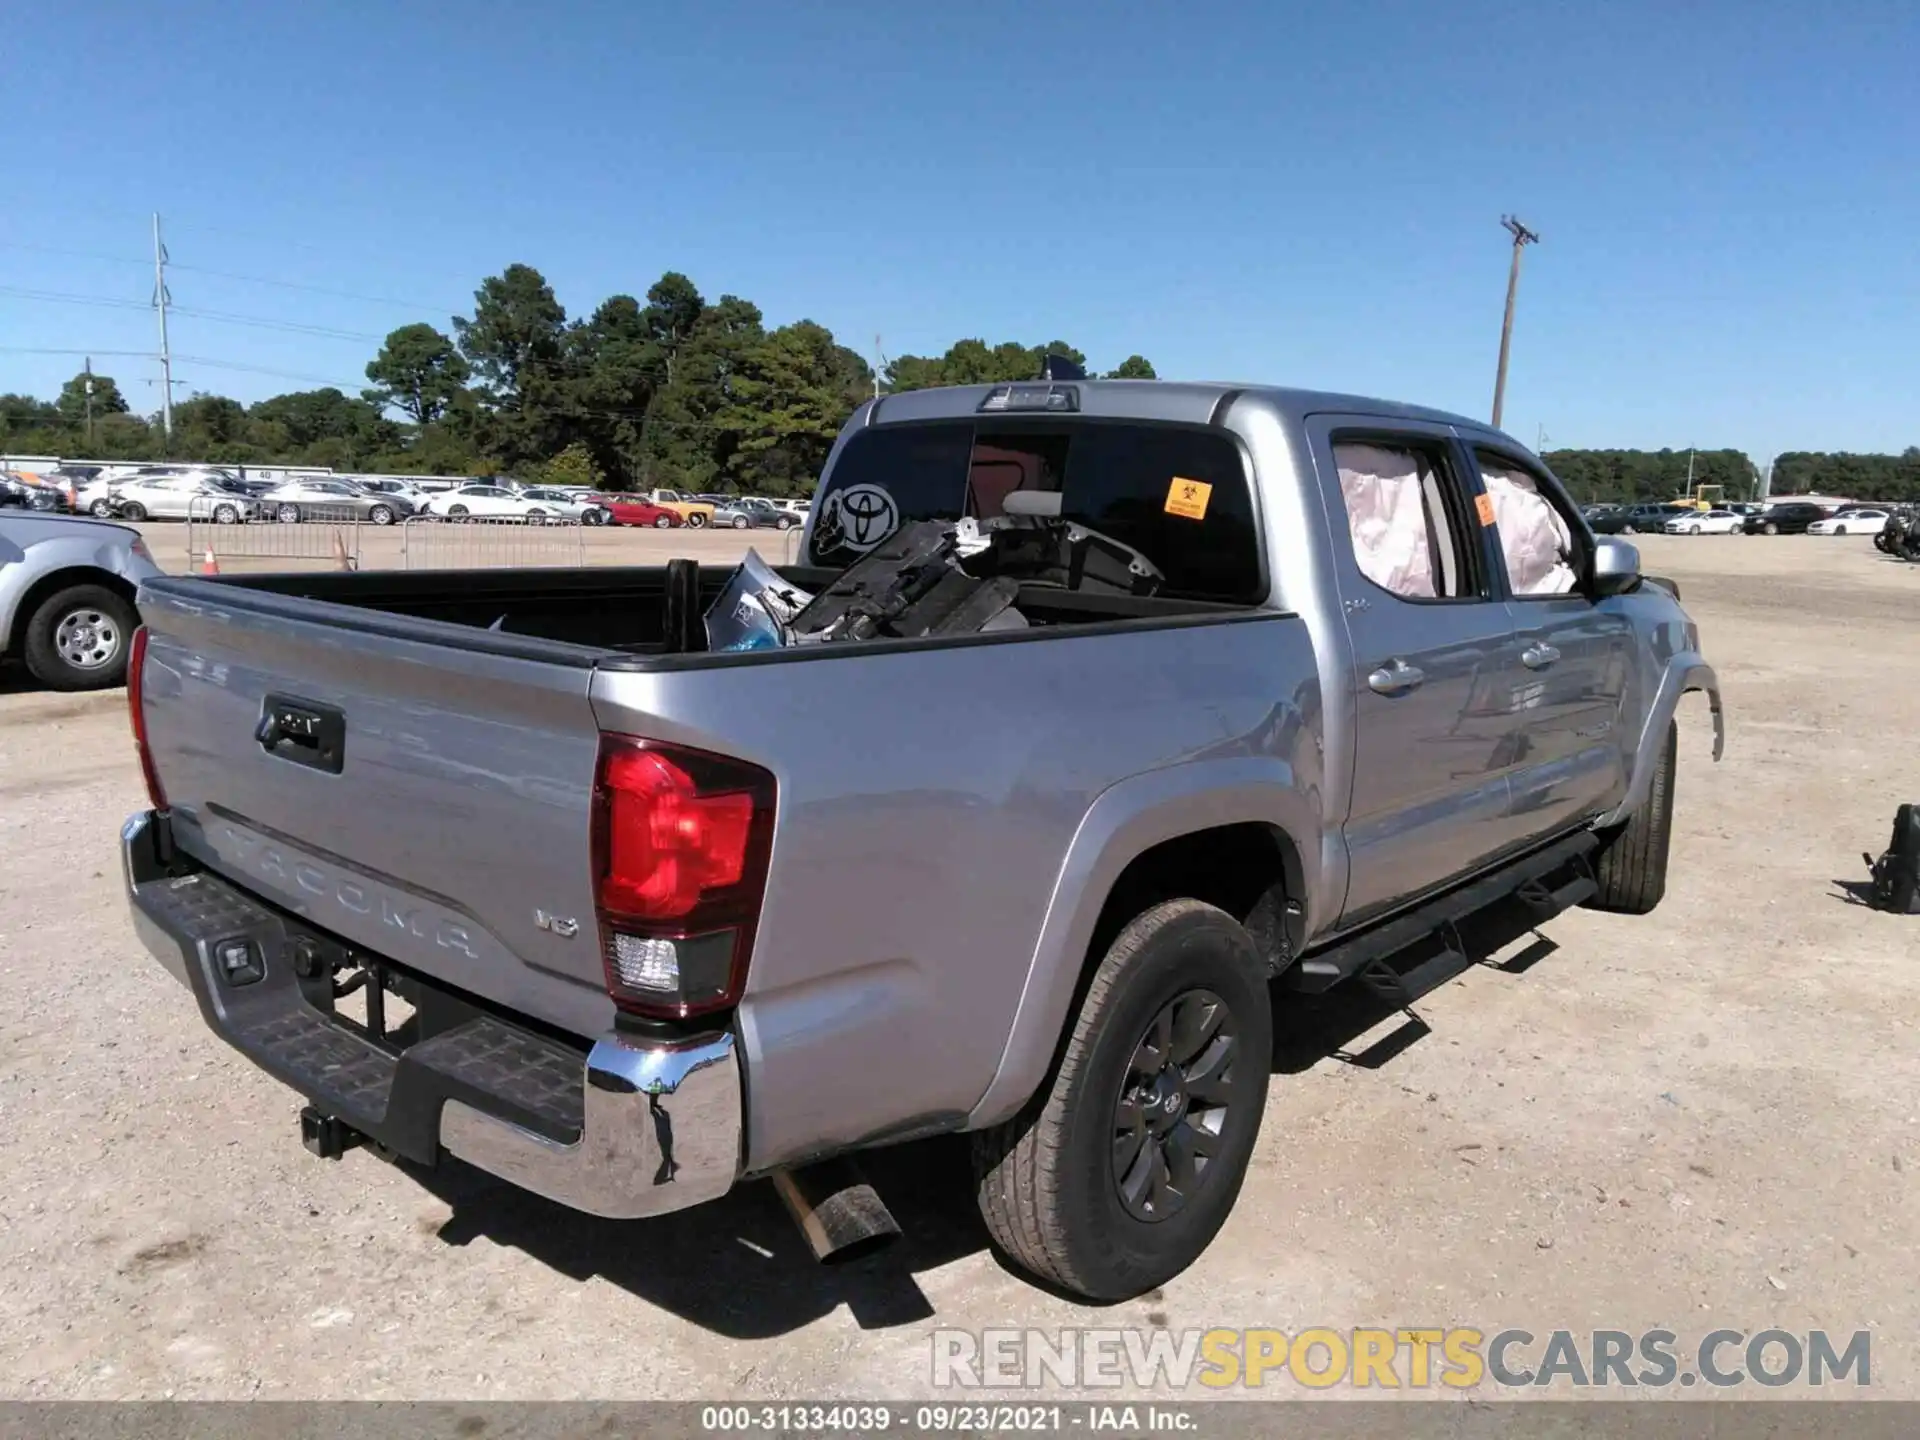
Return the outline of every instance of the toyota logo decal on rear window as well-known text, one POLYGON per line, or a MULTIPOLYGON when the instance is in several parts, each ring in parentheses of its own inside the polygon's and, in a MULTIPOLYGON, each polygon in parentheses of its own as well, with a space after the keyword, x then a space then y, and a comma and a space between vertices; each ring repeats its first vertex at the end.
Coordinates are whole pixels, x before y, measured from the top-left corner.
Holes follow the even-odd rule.
POLYGON ((836 493, 828 501, 828 510, 838 532, 836 548, 844 548, 859 553, 870 551, 890 536, 899 524, 898 508, 892 496, 880 486, 869 484, 856 484, 836 493))

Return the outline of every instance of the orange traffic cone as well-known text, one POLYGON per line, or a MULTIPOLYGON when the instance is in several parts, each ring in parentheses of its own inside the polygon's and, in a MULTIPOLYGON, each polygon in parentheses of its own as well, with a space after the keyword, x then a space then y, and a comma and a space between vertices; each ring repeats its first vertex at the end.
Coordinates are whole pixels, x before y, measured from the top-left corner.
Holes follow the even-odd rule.
POLYGON ((337 530, 333 534, 333 550, 337 569, 344 571, 352 571, 356 569, 355 563, 347 553, 341 533, 337 530))
POLYGON ((213 547, 209 546, 205 549, 204 556, 199 572, 204 575, 216 575, 220 573, 213 547))

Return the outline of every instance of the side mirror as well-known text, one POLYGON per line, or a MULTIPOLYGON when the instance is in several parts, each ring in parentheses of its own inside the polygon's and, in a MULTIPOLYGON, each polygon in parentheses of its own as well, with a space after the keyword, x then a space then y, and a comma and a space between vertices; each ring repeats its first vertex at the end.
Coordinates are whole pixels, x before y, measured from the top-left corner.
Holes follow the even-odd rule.
POLYGON ((1592 590, 1595 598, 1599 599, 1628 592, 1637 585, 1641 577, 1639 552, 1635 545, 1617 538, 1599 537, 1596 541, 1592 573, 1592 590))

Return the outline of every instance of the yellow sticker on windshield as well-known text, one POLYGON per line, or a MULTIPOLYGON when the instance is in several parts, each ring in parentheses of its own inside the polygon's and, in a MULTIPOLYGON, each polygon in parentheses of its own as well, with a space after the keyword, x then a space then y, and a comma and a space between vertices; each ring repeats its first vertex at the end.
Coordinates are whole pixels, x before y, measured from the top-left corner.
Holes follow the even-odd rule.
POLYGON ((1484 527, 1495 525, 1495 511, 1491 497, 1485 493, 1480 493, 1475 497, 1476 509, 1480 524, 1484 527))
POLYGON ((1176 476, 1171 482, 1164 507, 1166 513, 1184 518, 1199 520, 1204 519, 1208 507, 1212 486, 1208 483, 1176 476))

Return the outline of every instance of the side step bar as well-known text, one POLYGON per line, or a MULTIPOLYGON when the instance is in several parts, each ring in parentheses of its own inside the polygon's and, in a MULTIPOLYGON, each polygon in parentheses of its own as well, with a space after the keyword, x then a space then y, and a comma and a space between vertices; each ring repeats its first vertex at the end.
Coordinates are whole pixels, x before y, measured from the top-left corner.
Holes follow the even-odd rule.
POLYGON ((1515 897, 1542 921, 1592 896, 1598 890, 1587 862, 1599 839, 1590 832, 1581 832, 1528 855, 1303 959, 1285 978, 1288 988, 1307 993, 1321 993, 1350 978, 1361 975, 1370 988, 1390 1003, 1404 1006, 1472 965, 1455 929, 1456 923, 1502 900, 1515 897), (1388 963, 1388 959, 1438 932, 1446 936, 1447 949, 1402 976, 1388 963), (1577 865, 1579 874, 1552 889, 1544 882, 1557 871, 1577 865))

